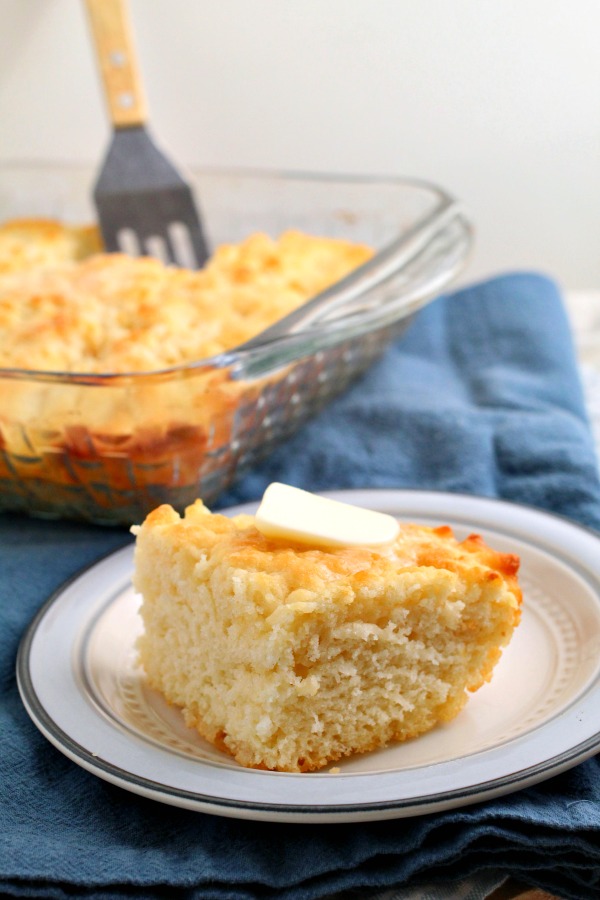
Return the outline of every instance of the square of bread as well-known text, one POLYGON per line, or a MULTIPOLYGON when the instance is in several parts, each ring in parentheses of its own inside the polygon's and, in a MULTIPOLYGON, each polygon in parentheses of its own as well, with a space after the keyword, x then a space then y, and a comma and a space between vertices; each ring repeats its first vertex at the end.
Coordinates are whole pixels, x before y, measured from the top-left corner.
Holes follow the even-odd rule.
POLYGON ((134 587, 142 596, 141 613, 144 630, 139 642, 140 660, 150 685, 183 711, 186 723, 245 766, 292 772, 313 771, 352 753, 361 753, 417 736, 458 715, 470 692, 485 684, 520 618, 521 593, 517 581, 518 557, 493 551, 476 534, 457 542, 450 528, 402 524, 397 540, 379 548, 357 547, 325 550, 266 538, 256 529, 253 516, 228 517, 210 513, 199 500, 180 517, 169 505, 158 507, 134 531, 136 538, 134 587))

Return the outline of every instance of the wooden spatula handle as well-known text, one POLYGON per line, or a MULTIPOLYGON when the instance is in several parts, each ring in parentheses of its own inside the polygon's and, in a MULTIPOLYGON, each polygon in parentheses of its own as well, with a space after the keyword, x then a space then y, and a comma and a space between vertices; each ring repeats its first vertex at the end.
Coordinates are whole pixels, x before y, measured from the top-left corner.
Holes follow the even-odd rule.
POLYGON ((116 128, 136 126, 144 123, 147 115, 145 101, 126 0, 85 0, 111 120, 116 128))

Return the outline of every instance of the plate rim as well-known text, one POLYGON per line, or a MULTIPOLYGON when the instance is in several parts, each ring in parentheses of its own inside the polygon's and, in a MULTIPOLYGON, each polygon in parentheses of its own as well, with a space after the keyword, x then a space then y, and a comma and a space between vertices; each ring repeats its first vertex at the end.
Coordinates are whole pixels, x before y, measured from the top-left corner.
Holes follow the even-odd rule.
MULTIPOLYGON (((586 739, 557 754, 546 757, 537 763, 498 778, 490 778, 473 784, 435 793, 426 793, 403 799, 346 803, 300 804, 266 802, 231 798, 189 790, 159 782, 102 759, 65 732, 46 709, 38 696, 29 668, 33 641, 41 624, 50 610, 76 582, 114 557, 133 553, 134 540, 109 551, 79 569, 57 587, 37 611, 21 638, 16 659, 17 684, 24 707, 39 731, 63 754, 89 772, 126 790, 165 803, 203 812, 232 817, 296 822, 359 821, 414 816, 463 806, 491 799, 531 786, 583 762, 600 749, 600 728, 586 739)), ((600 541, 600 532, 558 513, 510 500, 474 494, 415 488, 367 487, 320 491, 320 495, 340 498, 363 494, 386 496, 400 505, 410 497, 434 499, 443 498, 472 503, 507 507, 509 511, 524 510, 600 541)), ((253 510, 260 501, 250 501, 217 510, 220 514, 233 515, 253 510)), ((561 556, 560 561, 581 574, 581 569, 567 556, 561 556)), ((335 778, 354 777, 359 774, 377 777, 377 773, 340 773, 335 778)), ((534 547, 549 552, 549 548, 536 537, 534 547)), ((502 533, 503 529, 492 525, 473 522, 473 526, 493 528, 502 533)), ((523 533, 504 531, 508 536, 521 537, 523 533)), ((453 520, 462 525, 458 515, 453 520)))

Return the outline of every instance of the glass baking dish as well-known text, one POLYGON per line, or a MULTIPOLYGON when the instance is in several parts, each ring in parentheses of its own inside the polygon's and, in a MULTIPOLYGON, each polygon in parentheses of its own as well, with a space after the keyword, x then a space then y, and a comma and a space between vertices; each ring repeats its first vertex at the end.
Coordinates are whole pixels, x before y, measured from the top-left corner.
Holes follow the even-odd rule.
MULTIPOLYGON (((381 355, 387 345, 405 329, 415 311, 445 289, 464 267, 471 245, 471 225, 459 209, 408 263, 397 264, 377 286, 361 281, 360 269, 328 292, 328 308, 287 331, 277 326, 240 348, 209 359, 150 373, 96 375, 0 369, 0 508, 53 518, 77 518, 108 525, 139 523, 149 511, 165 501, 180 510, 199 496, 209 504, 240 474, 296 430, 381 355)), ((210 246, 238 241, 257 231, 275 237, 288 228, 370 244, 382 260, 387 248, 448 201, 448 193, 433 185, 415 180, 249 172, 193 171, 190 179, 200 206, 210 246)), ((77 225, 94 221, 91 191, 95 176, 94 168, 20 163, 0 166, 0 219, 49 217, 77 225)))

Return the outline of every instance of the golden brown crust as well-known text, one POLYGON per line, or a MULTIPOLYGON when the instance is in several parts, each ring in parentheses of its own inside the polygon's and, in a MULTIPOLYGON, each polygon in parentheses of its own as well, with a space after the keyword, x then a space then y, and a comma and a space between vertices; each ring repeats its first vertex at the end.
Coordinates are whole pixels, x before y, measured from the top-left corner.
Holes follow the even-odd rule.
POLYGON ((61 372, 112 373, 155 371, 208 358, 241 344, 350 272, 373 254, 369 248, 340 240, 287 232, 275 241, 265 235, 254 235, 239 244, 219 247, 204 269, 193 271, 165 266, 154 258, 133 258, 120 254, 100 254, 79 260, 94 237, 87 231, 66 229, 54 223, 24 222, 4 226, 4 254, 0 229, 0 320, 3 340, 0 346, 0 366, 61 372))
POLYGON ((467 584, 483 581, 504 582, 515 597, 515 625, 518 620, 522 596, 517 577, 519 559, 516 555, 501 553, 489 547, 480 535, 471 535, 459 542, 449 526, 435 528, 413 523, 402 523, 398 538, 392 543, 381 548, 357 547, 326 549, 266 538, 255 526, 253 517, 245 515, 232 518, 208 511, 200 499, 186 509, 183 518, 167 503, 149 514, 142 527, 147 531, 155 529, 168 531, 171 543, 183 547, 196 546, 212 552, 220 559, 227 559, 230 565, 251 572, 273 576, 279 588, 277 593, 270 592, 270 603, 265 604, 265 611, 271 612, 274 597, 285 604, 294 591, 301 588, 321 593, 334 579, 338 585, 346 583, 354 590, 360 587, 380 585, 392 579, 398 571, 428 567, 461 573, 467 584))
POLYGON ((102 251, 102 244, 98 229, 94 226, 71 226, 49 219, 31 219, 12 219, 0 225, 0 276, 37 269, 45 269, 84 258, 102 251))

